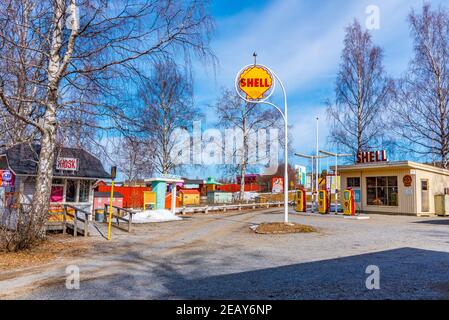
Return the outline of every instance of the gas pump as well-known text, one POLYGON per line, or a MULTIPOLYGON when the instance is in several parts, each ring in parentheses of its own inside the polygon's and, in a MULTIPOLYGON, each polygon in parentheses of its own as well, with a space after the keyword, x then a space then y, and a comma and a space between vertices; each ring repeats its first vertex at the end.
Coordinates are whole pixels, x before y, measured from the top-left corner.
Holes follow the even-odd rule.
POLYGON ((300 212, 306 212, 306 206, 307 208, 306 201, 306 193, 304 189, 301 189, 297 191, 296 196, 295 211, 300 212))
POLYGON ((329 211, 329 207, 328 190, 324 190, 326 189, 322 190, 319 190, 318 193, 318 209, 319 213, 323 214, 327 214, 329 211))
POLYGON ((355 207, 354 194, 354 190, 350 189, 346 189, 343 193, 343 207, 344 215, 355 215, 355 207))

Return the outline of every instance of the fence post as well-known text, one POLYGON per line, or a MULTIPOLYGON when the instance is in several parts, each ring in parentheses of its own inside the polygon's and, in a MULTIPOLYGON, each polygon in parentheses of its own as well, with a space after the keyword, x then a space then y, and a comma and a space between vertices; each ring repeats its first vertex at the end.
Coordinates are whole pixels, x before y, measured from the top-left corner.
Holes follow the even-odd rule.
POLYGON ((77 237, 77 210, 75 207, 74 211, 75 209, 74 214, 74 237, 77 237))
POLYGON ((106 223, 107 221, 107 216, 106 216, 108 211, 107 209, 107 205, 105 202, 104 206, 103 219, 103 223, 106 223))
POLYGON ((89 218, 87 214, 85 212, 84 216, 85 214, 84 229, 84 237, 87 237, 88 235, 88 230, 89 222, 88 218, 89 218))
POLYGON ((133 214, 131 212, 127 213, 129 214, 128 227, 128 233, 132 232, 131 231, 132 222, 132 218, 133 214))
POLYGON ((66 217, 67 211, 66 213, 67 208, 65 204, 63 207, 64 208, 63 211, 63 234, 66 234, 66 230, 67 216, 66 217))

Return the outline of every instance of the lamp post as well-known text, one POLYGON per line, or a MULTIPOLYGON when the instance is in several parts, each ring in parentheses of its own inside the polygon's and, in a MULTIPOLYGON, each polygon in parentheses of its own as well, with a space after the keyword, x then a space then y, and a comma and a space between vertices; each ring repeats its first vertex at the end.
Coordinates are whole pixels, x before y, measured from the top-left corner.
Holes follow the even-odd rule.
MULTIPOLYGON (((284 222, 288 224, 288 185, 288 131, 287 94, 284 86, 277 74, 267 67, 263 65, 257 64, 256 57, 257 59, 257 55, 254 51, 253 58, 254 56, 254 65, 248 65, 242 68, 237 75, 235 81, 235 88, 237 93, 241 99, 247 102, 255 104, 264 104, 272 106, 279 111, 284 121, 284 137, 285 141, 284 152, 284 160, 285 164, 284 169, 284 222), (284 98, 284 108, 283 112, 277 105, 268 101, 267 100, 274 91, 276 82, 273 80, 269 87, 272 91, 267 94, 264 90, 259 97, 252 98, 247 94, 244 96, 241 91, 240 82, 244 70, 247 70, 254 67, 254 68, 265 69, 278 82, 282 90, 284 98)), ((262 79, 256 79, 258 84, 262 83, 262 79)))
POLYGON ((338 212, 338 187, 337 183, 338 175, 338 158, 340 157, 344 157, 353 156, 350 154, 342 154, 334 153, 322 150, 318 151, 328 156, 334 156, 335 158, 335 168, 334 172, 335 176, 335 214, 339 213, 338 212))
POLYGON ((316 159, 316 172, 318 172, 318 159, 322 158, 326 158, 328 156, 311 155, 307 155, 299 153, 295 153, 295 157, 296 156, 304 158, 311 159, 312 165, 312 171, 311 175, 312 179, 311 178, 312 198, 312 213, 314 213, 315 209, 316 199, 316 195, 318 191, 318 176, 316 173, 316 179, 315 183, 316 187, 316 191, 314 191, 314 185, 313 181, 314 171, 314 162, 316 159))

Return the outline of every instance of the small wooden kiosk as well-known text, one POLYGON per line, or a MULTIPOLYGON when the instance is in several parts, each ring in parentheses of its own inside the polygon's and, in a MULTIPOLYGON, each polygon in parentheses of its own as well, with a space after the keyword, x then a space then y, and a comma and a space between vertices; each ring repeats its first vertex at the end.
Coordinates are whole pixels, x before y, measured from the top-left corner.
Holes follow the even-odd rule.
POLYGON ((171 195, 171 212, 175 215, 176 205, 176 193, 177 195, 176 187, 177 183, 182 183, 185 181, 178 176, 166 175, 161 175, 163 176, 148 179, 144 179, 146 183, 151 183, 152 191, 156 193, 156 198, 155 209, 166 209, 165 201, 167 189, 167 186, 170 185, 171 195))

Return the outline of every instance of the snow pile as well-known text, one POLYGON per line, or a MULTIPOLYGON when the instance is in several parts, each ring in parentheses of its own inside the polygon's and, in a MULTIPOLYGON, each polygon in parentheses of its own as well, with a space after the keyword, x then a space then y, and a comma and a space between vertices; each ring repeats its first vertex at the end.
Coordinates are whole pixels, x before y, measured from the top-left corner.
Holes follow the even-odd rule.
MULTIPOLYGON (((133 215, 132 222, 135 223, 142 223, 161 222, 181 220, 183 219, 171 213, 171 211, 166 209, 158 209, 156 210, 148 210, 137 212, 133 215)), ((125 217, 128 218, 128 216, 125 217)))

